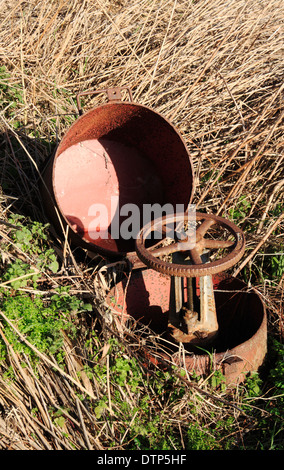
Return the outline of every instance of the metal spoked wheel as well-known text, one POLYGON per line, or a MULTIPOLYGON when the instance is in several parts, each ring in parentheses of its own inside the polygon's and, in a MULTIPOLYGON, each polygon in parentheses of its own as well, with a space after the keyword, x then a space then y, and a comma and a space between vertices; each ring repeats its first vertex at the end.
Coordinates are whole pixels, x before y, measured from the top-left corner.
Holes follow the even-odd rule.
POLYGON ((228 269, 238 262, 245 250, 245 238, 243 233, 236 225, 224 218, 213 215, 196 212, 195 216, 197 225, 195 234, 186 234, 182 240, 176 240, 176 237, 172 237, 174 243, 161 247, 157 247, 158 243, 153 247, 146 248, 146 244, 150 235, 158 229, 166 232, 167 224, 189 224, 193 222, 191 216, 184 214, 176 214, 171 217, 166 216, 158 220, 157 219, 144 226, 139 233, 136 242, 136 251, 139 258, 146 266, 167 275, 183 277, 198 277, 215 274, 228 269), (188 252, 193 264, 182 265, 162 260, 158 257, 171 254, 177 252, 188 252), (205 249, 212 250, 229 250, 229 252, 220 258, 213 261, 204 262, 201 258, 202 253, 205 249), (207 238, 206 235, 213 227, 221 228, 232 236, 233 240, 225 239, 217 239, 207 238))

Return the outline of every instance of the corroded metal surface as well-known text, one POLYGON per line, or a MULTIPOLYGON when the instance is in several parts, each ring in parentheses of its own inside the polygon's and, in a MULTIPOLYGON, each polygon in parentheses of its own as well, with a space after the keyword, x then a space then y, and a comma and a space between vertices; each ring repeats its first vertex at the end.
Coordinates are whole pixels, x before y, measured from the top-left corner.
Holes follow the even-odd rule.
MULTIPOLYGON (((182 301, 180 301, 181 306, 177 307, 176 312, 170 312, 168 327, 172 338, 177 342, 181 342, 184 344, 196 344, 208 348, 218 333, 218 325, 214 293, 212 276, 203 276, 199 278, 200 292, 200 311, 198 312, 194 309, 194 305, 190 307, 187 305, 182 306, 182 301)), ((175 283, 179 280, 181 282, 182 278, 178 277, 174 277, 175 283)), ((181 286, 179 284, 179 292, 181 297, 182 290, 181 286)))
MULTIPOLYGON (((243 381, 247 373, 257 371, 261 368, 265 360, 267 352, 267 322, 266 309, 257 292, 253 289, 247 289, 244 283, 236 279, 229 278, 219 284, 220 293, 215 292, 218 315, 219 329, 219 334, 215 345, 217 349, 212 348, 212 355, 206 354, 188 354, 185 358, 185 366, 188 370, 197 372, 195 373, 204 377, 215 370, 220 370, 223 374, 226 380, 227 385, 234 385, 243 381), (227 292, 222 292, 223 288, 227 292)), ((177 355, 171 357, 174 362, 178 363, 177 355)))
MULTIPOLYGON (((205 220, 196 231, 196 240, 192 243, 188 239, 154 250, 148 250, 145 246, 145 241, 149 235, 154 229, 155 223, 157 226, 157 221, 152 222, 142 228, 136 240, 136 249, 139 259, 148 267, 167 275, 187 277, 194 277, 212 275, 228 269, 234 265, 243 255, 245 248, 245 238, 243 232, 234 224, 226 219, 211 214, 195 213, 196 221, 205 220), (188 251, 193 261, 193 265, 181 265, 157 259, 158 256, 164 255, 177 252, 178 251, 188 251), (228 230, 235 238, 234 242, 223 240, 216 240, 206 239, 205 235, 209 228, 214 225, 218 225, 228 230), (202 262, 201 257, 202 251, 206 248, 216 249, 232 247, 230 253, 218 260, 206 263, 202 262)), ((178 220, 190 221, 190 217, 186 214, 176 214, 171 218, 166 216, 161 219, 161 225, 167 224, 178 220)))
MULTIPOLYGON (((217 290, 208 285, 214 275, 233 266, 244 254, 245 242, 243 231, 227 220, 210 214, 196 214, 196 219, 202 222, 197 229, 194 244, 186 237, 171 245, 146 248, 145 241, 152 228, 151 224, 144 226, 137 240, 135 253, 135 239, 125 240, 119 237, 114 238, 111 229, 113 223, 112 214, 104 229, 108 237, 94 238, 96 227, 90 232, 90 206, 99 203, 110 209, 111 196, 118 196, 119 203, 115 210, 116 214, 126 204, 135 204, 141 211, 145 204, 170 204, 174 207, 181 203, 186 210, 192 200, 194 188, 193 166, 190 157, 180 134, 169 121, 149 108, 133 103, 131 90, 125 86, 130 102, 121 102, 121 88, 97 91, 106 93, 109 102, 82 114, 80 98, 90 92, 80 93, 77 98, 80 117, 69 129, 48 164, 43 175, 42 193, 46 212, 58 231, 69 231, 68 237, 74 244, 105 256, 124 256, 134 269, 131 279, 127 277, 113 288, 107 300, 110 310, 124 322, 131 316, 149 326, 158 336, 172 342, 169 354, 162 352, 161 356, 175 363, 180 361, 177 343, 182 342, 186 351, 183 365, 190 371, 205 375, 216 369, 222 370, 228 384, 241 381, 247 372, 257 370, 264 361, 266 350, 267 329, 265 308, 256 292, 235 279, 217 281, 217 290), (194 338, 189 336, 201 334, 206 326, 212 354, 200 354, 196 351, 194 338), (176 252, 189 252, 191 265, 171 263, 157 258, 176 252), (189 281, 185 284, 183 279, 196 278, 198 284, 194 294, 200 297, 199 325, 196 331, 197 317, 191 302, 192 292, 189 281), (214 226, 223 227, 234 237, 234 241, 206 238, 206 233, 214 226), (178 317, 185 307, 183 319, 187 328, 185 337, 180 337, 181 330, 176 326, 176 334, 169 335, 169 322, 178 317), (228 248, 230 253, 215 261, 202 262, 203 251, 228 248), (174 291, 175 304, 171 304, 174 291)), ((152 362, 159 360, 150 354, 152 362)))
POLYGON ((123 322, 127 321, 130 315, 138 321, 150 326, 157 334, 163 333, 167 330, 170 295, 173 284, 170 276, 166 276, 150 269, 141 269, 132 272, 130 279, 126 276, 112 288, 107 298, 107 302, 112 313, 116 316, 123 322))
POLYGON ((149 354, 151 361, 163 367, 163 359, 186 367, 189 372, 195 371, 198 375, 206 376, 214 370, 221 370, 224 375, 228 385, 243 381, 245 376, 248 372, 257 371, 264 362, 267 351, 267 324, 265 307, 256 291, 248 288, 244 283, 234 278, 213 277, 215 299, 219 332, 209 349, 210 354, 200 354, 200 350, 185 344, 185 365, 179 351, 179 346, 171 342, 171 351, 165 353, 165 347, 171 339, 168 334, 169 299, 171 287, 171 278, 150 269, 133 271, 129 283, 127 278, 116 285, 111 291, 107 300, 110 310, 124 322, 130 316, 148 326, 161 338, 165 337, 166 341, 156 355, 149 354), (162 359, 159 364, 159 355, 162 359))
MULTIPOLYGON (((141 209, 144 204, 164 204, 169 203, 173 205, 182 204, 186 209, 192 199, 194 187, 193 165, 185 144, 178 130, 163 116, 149 108, 132 102, 116 101, 113 97, 118 95, 115 89, 110 93, 111 101, 88 111, 77 119, 64 136, 43 175, 44 183, 42 192, 46 212, 58 231, 62 233, 62 227, 68 227, 70 239, 75 244, 107 256, 120 256, 135 252, 135 239, 126 241, 122 239, 90 240, 84 221, 86 217, 86 210, 83 204, 76 213, 66 213, 64 205, 67 201, 68 211, 73 202, 79 203, 82 193, 86 197, 87 187, 84 180, 89 179, 92 184, 89 205, 94 204, 105 196, 104 204, 109 205, 109 195, 119 196, 119 208, 128 203, 137 205, 141 209), (90 144, 90 148, 99 144, 104 146, 106 158, 94 160, 87 166, 85 174, 80 163, 83 142, 90 144), (105 192, 100 188, 95 176, 100 175, 107 186, 105 192), (140 176, 145 183, 142 188, 136 169, 142 168, 140 176), (76 191, 72 191, 72 184, 68 187, 68 181, 76 183, 76 191), (77 159, 76 169, 73 166, 77 159), (94 175, 92 181, 89 175, 94 175), (61 196, 64 195, 64 204, 61 196)), ((87 154, 84 163, 91 154, 87 154)))
POLYGON ((102 89, 90 91, 81 92, 76 95, 76 100, 79 113, 79 115, 83 115, 83 110, 81 104, 81 98, 82 96, 93 95, 102 94, 102 93, 106 94, 109 102, 120 101, 122 100, 122 96, 121 94, 122 90, 126 90, 128 93, 130 101, 133 102, 132 92, 130 88, 128 87, 114 87, 112 88, 106 89, 102 89))

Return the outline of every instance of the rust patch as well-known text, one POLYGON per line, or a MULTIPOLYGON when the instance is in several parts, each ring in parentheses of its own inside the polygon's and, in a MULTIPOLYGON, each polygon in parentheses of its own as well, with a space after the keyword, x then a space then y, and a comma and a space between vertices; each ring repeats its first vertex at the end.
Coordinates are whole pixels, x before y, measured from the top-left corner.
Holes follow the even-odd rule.
MULTIPOLYGON (((68 226, 71 240, 75 244, 107 256, 121 256, 135 251, 135 240, 131 239, 125 244, 123 239, 115 243, 109 241, 97 243, 96 240, 90 240, 79 230, 74 230, 75 226, 68 219, 69 214, 65 213, 58 193, 65 188, 57 188, 55 175, 57 159, 64 153, 66 164, 66 174, 68 174, 68 152, 82 142, 108 141, 128 149, 127 164, 123 163, 115 151, 110 151, 107 156, 107 163, 110 168, 114 168, 118 178, 118 192, 120 196, 123 192, 124 182, 131 179, 135 168, 135 154, 139 154, 139 159, 144 162, 144 167, 149 169, 149 182, 144 190, 139 193, 139 202, 137 192, 132 196, 130 189, 126 201, 137 205, 158 203, 162 205, 169 203, 173 205, 182 204, 186 208, 191 202, 193 196, 194 184, 193 167, 192 162, 181 135, 167 119, 147 107, 131 102, 121 102, 113 100, 87 112, 78 118, 69 129, 58 146, 55 156, 51 157, 48 168, 43 175, 45 186, 42 192, 45 209, 57 229, 62 232, 58 219, 60 217, 65 227, 68 226), (53 204, 58 213, 50 208, 53 204)), ((81 190, 77 190, 78 199, 86 190, 82 181, 81 190)), ((72 214, 73 219, 82 220, 82 213, 72 214)), ((91 200, 90 205, 98 201, 91 200)), ((70 164, 75 159, 70 157, 70 164)))
MULTIPOLYGON (((171 353, 165 354, 162 347, 159 353, 163 359, 167 359, 174 363, 184 366, 191 372, 195 371, 199 375, 205 376, 214 370, 221 370, 225 377, 228 386, 242 382, 248 372, 257 371, 264 362, 267 351, 267 322, 265 306, 256 291, 248 288, 242 281, 232 278, 218 279, 217 275, 214 279, 214 288, 217 316, 219 327, 219 334, 213 341, 210 348, 211 355, 202 353, 192 346, 184 345, 187 352, 185 356, 185 364, 181 363, 181 359, 178 353, 178 347, 172 343, 171 353)), ((111 308, 114 307, 118 316, 124 312, 123 322, 131 316, 142 323, 151 327, 158 335, 172 341, 167 330, 169 313, 168 309, 171 284, 171 278, 152 270, 147 269, 133 272, 126 290, 126 281, 117 284, 109 294, 107 301, 111 308), (115 304, 110 303, 112 298, 116 298, 115 304)), ((158 363, 158 355, 151 359, 154 363, 158 363)))

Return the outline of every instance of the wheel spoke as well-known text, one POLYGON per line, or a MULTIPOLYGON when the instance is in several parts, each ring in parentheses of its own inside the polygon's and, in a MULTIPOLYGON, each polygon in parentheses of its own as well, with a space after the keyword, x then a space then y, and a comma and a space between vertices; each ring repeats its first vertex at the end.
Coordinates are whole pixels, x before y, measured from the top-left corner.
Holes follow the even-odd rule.
POLYGON ((196 248, 192 248, 194 249, 191 249, 189 253, 192 261, 195 265, 203 264, 200 256, 196 248))
POLYGON ((184 252, 188 251, 192 248, 193 244, 194 243, 187 239, 185 240, 173 243, 169 245, 158 247, 159 243, 149 248, 148 250, 153 256, 157 257, 171 254, 177 252, 184 252))
POLYGON ((221 240, 205 239, 204 237, 203 242, 204 249, 205 248, 212 249, 229 248, 233 246, 234 246, 235 242, 234 241, 226 240, 221 240))
POLYGON ((196 231, 196 235, 203 237, 205 234, 209 229, 212 226, 216 223, 214 219, 208 218, 210 219, 205 219, 197 229, 196 231))
POLYGON ((152 255, 156 257, 160 256, 167 255, 171 254, 177 251, 178 243, 174 243, 169 245, 160 247, 161 248, 154 248, 158 245, 157 244, 153 247, 150 248, 149 251, 152 255))

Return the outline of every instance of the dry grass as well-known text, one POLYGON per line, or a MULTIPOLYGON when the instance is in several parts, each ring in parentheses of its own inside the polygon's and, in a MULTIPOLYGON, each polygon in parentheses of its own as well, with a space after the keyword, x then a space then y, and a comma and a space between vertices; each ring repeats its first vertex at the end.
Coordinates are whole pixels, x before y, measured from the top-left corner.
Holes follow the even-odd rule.
MULTIPOLYGON (((13 116, 8 103, 0 113, 4 152, 1 156, 2 185, 13 186, 13 194, 2 191, 2 219, 11 207, 25 207, 34 218, 41 218, 42 214, 34 198, 37 194, 38 170, 77 115, 75 97, 78 92, 116 86, 130 86, 135 101, 153 108, 171 120, 181 132, 192 156, 196 179, 194 202, 198 208, 227 216, 238 209, 242 195, 249 203, 249 210, 238 221, 244 229, 254 227, 247 233, 247 251, 235 274, 247 267, 249 280, 256 281, 260 249, 270 253, 283 249, 283 186, 284 182, 283 97, 283 24, 284 14, 282 0, 260 1, 199 0, 194 2, 182 0, 130 0, 100 0, 48 1, 0 0, 0 61, 10 73, 10 89, 21 87, 23 100, 16 103, 13 116), (18 165, 19 179, 16 183, 6 170, 11 163, 18 165), (14 133, 15 121, 21 124, 20 132, 14 133), (11 138, 19 144, 16 149, 11 143, 11 138)), ((40 372, 47 382, 35 378, 30 367, 23 369, 11 349, 11 362, 18 378, 11 388, 1 379, 1 400, 10 410, 6 420, 0 419, 1 446, 15 449, 106 448, 113 437, 113 428, 107 424, 99 429, 87 409, 81 409, 69 377, 63 377, 43 358, 40 372), (67 432, 71 437, 67 440, 50 421, 47 406, 58 406, 59 398, 71 408, 67 432), (40 420, 32 417, 30 400, 34 400, 39 410, 40 420), (50 383, 56 390, 50 392, 50 383)), ((283 330, 283 276, 278 279, 268 280, 257 287, 269 306, 270 322, 281 337, 283 330)), ((78 266, 73 257, 75 274, 79 276, 73 286, 75 292, 85 292, 96 297, 88 270, 78 266)), ((86 109, 99 103, 102 97, 88 100, 86 109)), ((179 403, 179 412, 189 420, 191 415, 179 403)), ((68 373, 72 378, 71 369, 77 360, 73 354, 68 373)), ((122 449, 128 433, 116 446, 122 449)), ((93 383, 88 385, 92 394, 97 388, 93 383)))

